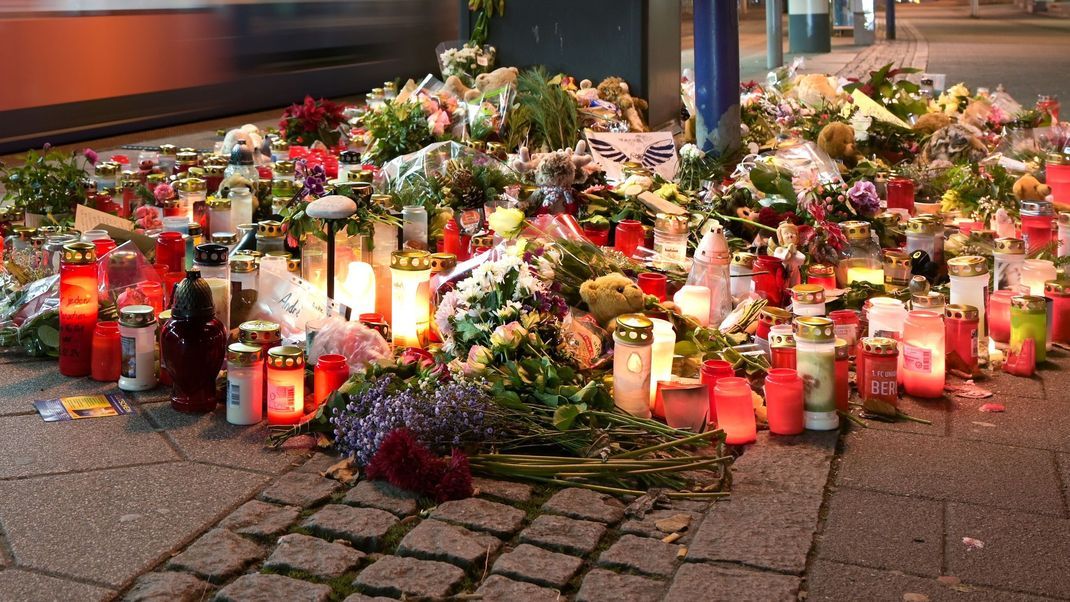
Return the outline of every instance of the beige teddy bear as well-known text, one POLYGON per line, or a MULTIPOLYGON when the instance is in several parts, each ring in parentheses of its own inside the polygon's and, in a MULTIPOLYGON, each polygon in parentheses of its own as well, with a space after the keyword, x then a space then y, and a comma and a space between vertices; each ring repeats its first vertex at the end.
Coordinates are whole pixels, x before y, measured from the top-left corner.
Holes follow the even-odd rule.
POLYGON ((624 314, 641 312, 645 306, 645 295, 634 281, 621 273, 611 273, 592 280, 588 280, 581 285, 580 296, 587 305, 591 313, 601 326, 609 330, 613 330, 617 317, 624 314))
POLYGON ((475 88, 469 88, 456 76, 451 76, 446 79, 443 89, 468 102, 476 101, 483 93, 509 85, 515 85, 519 74, 517 67, 502 67, 475 77, 475 88))
POLYGON ((618 77, 608 77, 597 86, 598 98, 616 105, 627 122, 631 131, 638 132, 650 131, 641 114, 649 108, 646 100, 631 95, 628 84, 622 79, 618 77))

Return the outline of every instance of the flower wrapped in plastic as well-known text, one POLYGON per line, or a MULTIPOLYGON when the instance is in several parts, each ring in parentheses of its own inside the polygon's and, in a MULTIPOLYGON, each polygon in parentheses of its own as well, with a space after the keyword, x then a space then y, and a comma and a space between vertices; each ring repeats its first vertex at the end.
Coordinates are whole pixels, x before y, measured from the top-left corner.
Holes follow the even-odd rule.
POLYGON ((454 41, 440 43, 435 50, 443 80, 452 76, 457 77, 468 87, 474 85, 476 76, 493 71, 496 59, 496 49, 489 45, 476 45, 469 42, 454 41))

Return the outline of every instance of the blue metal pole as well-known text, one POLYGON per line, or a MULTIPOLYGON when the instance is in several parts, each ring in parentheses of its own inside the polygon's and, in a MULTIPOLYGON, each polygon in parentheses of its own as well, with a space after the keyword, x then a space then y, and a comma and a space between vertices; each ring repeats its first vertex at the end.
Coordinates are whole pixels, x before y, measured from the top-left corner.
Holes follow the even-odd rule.
POLYGON ((782 0, 766 0, 767 57, 767 69, 774 70, 784 65, 783 52, 782 0))
POLYGON ((730 154, 740 147, 740 69, 738 8, 736 2, 720 0, 694 0, 694 36, 697 119, 696 134, 698 145, 705 151, 720 155, 730 154))
POLYGON ((886 5, 886 38, 889 40, 896 40, 896 23, 895 16, 896 0, 887 0, 886 5))

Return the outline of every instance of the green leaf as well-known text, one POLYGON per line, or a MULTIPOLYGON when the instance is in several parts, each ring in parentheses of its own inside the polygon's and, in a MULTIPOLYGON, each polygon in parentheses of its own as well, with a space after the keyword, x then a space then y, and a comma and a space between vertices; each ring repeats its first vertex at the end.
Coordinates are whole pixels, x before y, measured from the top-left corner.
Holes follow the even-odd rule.
POLYGON ((576 420, 587 408, 585 404, 569 404, 558 407, 554 413, 553 420, 554 427, 561 431, 565 431, 570 429, 576 420))

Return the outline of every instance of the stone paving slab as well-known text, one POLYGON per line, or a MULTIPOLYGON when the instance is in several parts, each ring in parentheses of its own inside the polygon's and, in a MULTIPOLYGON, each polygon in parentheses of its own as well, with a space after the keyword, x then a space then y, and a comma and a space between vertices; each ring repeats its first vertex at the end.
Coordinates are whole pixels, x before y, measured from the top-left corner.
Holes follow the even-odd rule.
POLYGON ((706 602, 796 602, 801 578, 790 576, 759 572, 744 569, 702 564, 686 564, 679 569, 663 602, 695 602, 699 600, 706 602))
POLYGON ((483 602, 555 602, 563 598, 558 591, 528 583, 509 579, 500 575, 490 575, 475 592, 483 602))
POLYGON ((614 524, 620 521, 624 515, 624 504, 612 496, 581 488, 567 488, 557 492, 542 506, 545 512, 567 516, 571 518, 614 524))
POLYGON ((163 571, 144 574, 138 578, 134 585, 122 598, 123 602, 198 602, 209 598, 214 588, 211 584, 187 573, 174 571, 163 571))
MULTIPOLYGON (((1045 398, 1055 402, 1066 403, 1070 403, 1070 372, 1065 371, 1047 372, 1042 373, 1043 383, 1043 387, 1045 398)), ((1066 366, 1068 362, 1063 361, 1062 365, 1066 366)))
POLYGON ((871 430, 863 433, 853 432, 845 437, 845 461, 838 475, 837 484, 910 496, 917 496, 989 505, 1001 508, 1062 516, 1064 512, 1061 488, 1056 474, 1051 452, 939 437, 871 430), (1028 495, 1012 495, 1007 492, 1028 492, 1028 495))
POLYGON ((665 510, 655 510, 648 513, 641 519, 628 519, 619 527, 622 533, 635 535, 657 539, 661 539, 671 534, 657 528, 657 522, 681 515, 690 517, 690 523, 686 530, 682 531, 677 543, 684 544, 689 542, 701 523, 704 513, 686 510, 663 509, 665 510))
POLYGON ((1057 454, 1057 463, 1060 469, 1062 482, 1063 483, 1065 499, 1067 507, 1070 508, 1070 454, 1057 454))
POLYGON ((661 577, 670 577, 674 571, 681 546, 665 543, 654 539, 626 534, 617 541, 599 556, 597 563, 601 567, 661 577))
POLYGON ((963 504, 949 504, 946 546, 949 572, 967 582, 1070 599, 1070 520, 1005 511, 963 504), (968 546, 962 541, 965 536, 984 542, 984 547, 979 549, 968 546))
POLYGON ((320 578, 327 579, 338 577, 359 565, 365 554, 341 543, 333 543, 325 540, 296 533, 292 533, 279 538, 277 546, 265 562, 263 567, 284 570, 297 570, 320 578))
POLYGON ((422 560, 407 557, 385 556, 361 572, 354 583, 358 587, 365 593, 395 597, 442 598, 454 591, 460 584, 464 577, 464 571, 453 565, 442 562, 422 560))
POLYGON ((1052 599, 1014 592, 1002 591, 960 584, 954 587, 946 585, 935 579, 914 576, 894 571, 889 571, 819 560, 814 563, 807 582, 807 602, 842 602, 846 600, 855 600, 871 602, 906 602, 911 594, 915 600, 933 602, 1044 602, 1052 599))
POLYGON ((340 489, 340 484, 336 481, 311 473, 303 473, 295 471, 285 474, 260 493, 259 499, 269 502, 306 508, 323 502, 340 489))
POLYGON ((1064 403, 1045 400, 1012 398, 997 400, 1006 407, 1004 412, 996 413, 979 412, 979 408, 994 399, 981 400, 959 399, 955 401, 956 410, 951 422, 951 434, 954 438, 984 441, 1016 446, 1065 452, 1070 452, 1070 408, 1064 403))
POLYGON ((533 489, 530 485, 506 481, 501 481, 477 477, 473 477, 472 483, 478 497, 492 497, 514 503, 524 503, 529 501, 532 497, 533 493, 533 489))
POLYGON ((549 551, 527 544, 521 544, 511 551, 500 556, 493 566, 492 572, 514 579, 525 581, 552 588, 563 588, 580 569, 584 561, 576 557, 549 551))
POLYGON ((223 583, 239 574, 266 554, 266 550, 249 540, 222 528, 216 528, 207 532, 185 550, 170 560, 166 566, 171 569, 188 572, 213 583, 223 583))
POLYGON ((824 531, 818 541, 816 548, 820 558, 934 577, 941 575, 943 541, 943 503, 873 492, 851 490, 841 488, 831 498, 824 531))
POLYGON ((177 461, 182 459, 172 449, 164 438, 139 414, 62 422, 46 423, 37 414, 0 417, 0 430, 6 434, 0 438, 0 478, 6 478, 70 472, 130 465, 177 461))
MULTIPOLYGON (((1029 378, 1015 376, 999 372, 990 372, 986 377, 976 380, 975 384, 993 392, 995 397, 1005 399, 1016 399, 1020 398, 1033 399, 1044 399, 1046 395, 1046 389, 1049 384, 1063 379, 1050 373, 1029 378)), ((1070 381, 1063 381, 1065 385, 1070 385, 1070 381)), ((1063 389, 1064 392, 1070 389, 1063 389)))
POLYGON ((357 508, 336 504, 330 504, 319 510, 303 522, 302 526, 320 537, 344 539, 362 551, 369 552, 378 551, 386 534, 398 521, 396 517, 384 511, 370 508, 357 508))
POLYGON ((239 578, 219 592, 215 600, 219 602, 272 602, 284 600, 288 602, 327 602, 332 589, 326 585, 312 583, 279 575, 263 574, 248 574, 239 578))
POLYGON ((776 436, 765 431, 758 434, 759 440, 755 445, 747 446, 743 454, 732 465, 733 484, 744 484, 751 487, 810 494, 819 493, 827 480, 838 436, 836 432, 809 432, 796 436, 776 436))
POLYGON ((592 569, 584 578, 576 597, 577 602, 617 602, 625 600, 629 602, 656 602, 662 599, 668 586, 667 582, 635 575, 622 574, 603 569, 592 569))
POLYGON ((423 521, 405 535, 399 543, 397 553, 403 556, 409 556, 426 560, 434 560, 446 562, 456 565, 466 570, 484 565, 489 557, 493 556, 501 548, 502 542, 494 536, 473 531, 433 519, 423 521))
POLYGON ((506 505, 477 498, 460 499, 439 504, 429 517, 475 530, 484 531, 500 537, 507 538, 520 530, 526 514, 521 510, 506 505))
POLYGON ((282 506, 257 500, 250 500, 234 511, 221 522, 220 526, 241 534, 257 537, 270 537, 282 534, 298 519, 300 512, 299 508, 291 506, 282 506))
MULTIPOLYGON (((117 386, 115 382, 107 383, 94 381, 89 378, 71 378, 60 374, 55 360, 35 360, 26 362, 5 363, 0 378, 0 390, 4 391, 0 398, 0 415, 37 413, 31 405, 34 400, 53 399, 68 396, 118 392, 117 386)), ((127 392, 127 398, 135 404, 163 401, 169 399, 170 388, 158 387, 151 391, 135 394, 127 392)))
POLYGON ((344 503, 353 505, 380 509, 402 517, 415 514, 418 508, 416 495, 399 489, 383 481, 363 480, 347 492, 343 499, 344 503))
POLYGON ((685 559, 688 563, 711 561, 726 561, 788 573, 802 574, 822 501, 818 491, 810 495, 739 487, 735 488, 730 499, 714 505, 691 542, 685 559))
POLYGON ((591 521, 582 521, 561 516, 549 515, 540 515, 520 535, 519 542, 528 543, 549 549, 579 556, 585 556, 593 551, 606 531, 604 524, 591 521))
POLYGON ((189 541, 267 483, 267 477, 227 468, 184 462, 31 478, 0 482, 0 516, 7 542, 20 565, 105 583, 117 588, 122 587, 169 555, 171 551, 189 541))
POLYGON ((112 590, 18 569, 7 569, 0 572, 0 599, 21 602, 55 602, 63 600, 76 600, 80 602, 90 602, 110 600, 114 597, 116 592, 112 590))
POLYGON ((189 459, 197 461, 274 474, 279 474, 291 468, 294 461, 302 457, 302 452, 296 450, 284 451, 270 449, 266 445, 268 431, 266 422, 251 426, 238 426, 227 423, 225 417, 225 408, 221 406, 213 413, 198 415, 177 412, 167 403, 141 405, 140 411, 145 412, 189 459))

